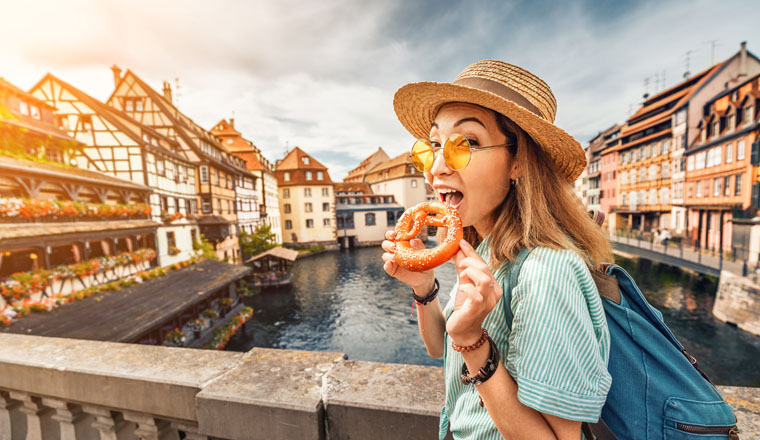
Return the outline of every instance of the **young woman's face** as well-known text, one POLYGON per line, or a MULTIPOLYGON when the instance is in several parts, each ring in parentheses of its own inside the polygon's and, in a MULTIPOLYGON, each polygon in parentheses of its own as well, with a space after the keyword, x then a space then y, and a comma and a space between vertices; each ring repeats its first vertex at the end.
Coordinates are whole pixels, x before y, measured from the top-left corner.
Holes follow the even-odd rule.
MULTIPOLYGON (((456 207, 462 219, 464 226, 474 226, 480 236, 484 236, 490 233, 492 212, 501 204, 509 190, 509 181, 515 174, 516 170, 507 148, 503 147, 481 151, 473 150, 470 162, 467 167, 459 171, 453 171, 446 164, 441 151, 437 153, 432 167, 425 174, 428 181, 436 191, 439 200, 447 202, 456 207), (455 190, 448 193, 444 190, 455 190)), ((474 148, 505 144, 507 137, 499 130, 494 113, 479 106, 463 103, 451 103, 443 106, 437 114, 430 133, 430 139, 434 146, 442 145, 452 134, 460 134, 466 137, 474 148)))

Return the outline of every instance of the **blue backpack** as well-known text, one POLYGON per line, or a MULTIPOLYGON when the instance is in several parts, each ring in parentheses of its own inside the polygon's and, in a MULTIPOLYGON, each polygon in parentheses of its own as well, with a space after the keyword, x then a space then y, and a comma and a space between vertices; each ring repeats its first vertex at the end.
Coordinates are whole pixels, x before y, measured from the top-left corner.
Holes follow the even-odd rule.
MULTIPOLYGON (((601 296, 611 339, 608 369, 612 377, 612 383, 599 422, 595 424, 584 424, 583 431, 587 439, 677 439, 724 439, 739 440, 734 411, 724 400, 707 376, 701 371, 695 358, 688 354, 664 322, 661 313, 649 304, 629 274, 620 266, 608 264, 603 273, 590 271, 601 296)), ((516 285, 520 270, 531 250, 523 249, 518 255, 516 262, 509 267, 507 288, 502 301, 508 325, 512 325, 511 299, 512 287, 516 285)))

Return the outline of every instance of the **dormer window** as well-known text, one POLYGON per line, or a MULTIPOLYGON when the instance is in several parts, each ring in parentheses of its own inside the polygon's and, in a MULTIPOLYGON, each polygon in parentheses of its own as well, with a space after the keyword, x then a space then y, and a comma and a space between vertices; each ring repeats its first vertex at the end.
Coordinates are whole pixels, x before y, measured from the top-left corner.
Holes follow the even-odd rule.
POLYGON ((745 124, 748 124, 752 122, 754 116, 753 113, 753 108, 751 104, 745 107, 744 112, 744 120, 745 124))
POLYGON ((290 181, 290 174, 289 172, 285 172, 284 175, 284 181, 290 181))
POLYGON ((735 116, 736 115, 732 114, 728 116, 728 129, 730 130, 734 130, 735 128, 735 116))
POLYGON ((83 131, 91 131, 92 129, 92 119, 90 115, 85 115, 81 116, 81 126, 83 131))
POLYGON ((302 158, 302 163, 305 165, 309 165, 310 163, 310 161, 308 157, 304 156, 302 158))
POLYGON ((712 130, 712 135, 713 137, 717 137, 719 134, 719 121, 715 121, 712 125, 713 129, 712 130))
POLYGON ((130 99, 126 99, 128 100, 125 100, 125 111, 128 112, 133 112, 134 110, 134 101, 130 99))
POLYGON ((307 171, 306 174, 306 180, 311 181, 313 176, 312 172, 311 171, 307 171))
POLYGON ((322 171, 318 171, 320 172, 317 172, 317 180, 323 180, 324 178, 324 173, 322 171))
POLYGON ((19 101, 19 112, 20 114, 28 116, 29 114, 29 106, 26 102, 22 101, 19 101))

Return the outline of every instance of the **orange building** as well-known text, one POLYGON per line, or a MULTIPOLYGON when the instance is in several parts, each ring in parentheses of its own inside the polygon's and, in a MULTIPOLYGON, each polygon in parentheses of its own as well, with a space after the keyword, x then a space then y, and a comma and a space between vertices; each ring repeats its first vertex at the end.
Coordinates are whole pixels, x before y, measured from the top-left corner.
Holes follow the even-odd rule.
POLYGON ((760 74, 718 95, 704 105, 703 118, 700 122, 695 140, 686 150, 686 191, 684 203, 688 210, 688 230, 692 243, 702 248, 726 251, 734 251, 733 234, 733 218, 754 218, 760 210, 760 143, 757 139, 758 133, 758 105, 760 98, 760 74))
POLYGON ((367 175, 371 169, 375 167, 378 164, 390 160, 390 158, 380 146, 377 151, 361 162, 357 167, 350 171, 347 176, 342 180, 345 182, 365 182, 367 175))
POLYGON ((695 129, 702 117, 702 109, 706 102, 729 87, 735 86, 749 77, 760 73, 760 60, 746 50, 745 43, 742 43, 739 51, 731 57, 650 98, 646 94, 644 104, 626 122, 620 129, 621 144, 608 152, 620 154, 617 174, 619 195, 614 222, 620 228, 648 231, 663 228, 669 228, 679 231, 685 230, 681 216, 685 210, 681 205, 684 181, 682 152, 695 136, 695 129), (673 194, 678 202, 674 207, 673 194))

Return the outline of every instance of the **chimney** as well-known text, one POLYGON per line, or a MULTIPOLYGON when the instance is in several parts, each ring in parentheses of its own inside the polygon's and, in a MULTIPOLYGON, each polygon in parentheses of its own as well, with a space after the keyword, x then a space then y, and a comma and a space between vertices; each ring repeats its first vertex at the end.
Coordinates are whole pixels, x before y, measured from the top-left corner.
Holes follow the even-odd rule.
POLYGON ((741 82, 742 78, 747 76, 747 60, 746 41, 742 41, 740 45, 739 60, 739 69, 738 76, 737 80, 741 82))
POLYGON ((229 121, 229 125, 232 127, 230 128, 234 128, 234 118, 230 118, 229 121))
POLYGON ((172 92, 170 83, 168 81, 164 81, 163 84, 163 95, 166 100, 170 102, 168 103, 173 103, 172 100, 172 92))
POLYGON ((121 74, 122 70, 116 65, 115 64, 111 66, 111 69, 113 73, 114 85, 114 87, 117 87, 119 83, 121 78, 121 74))

